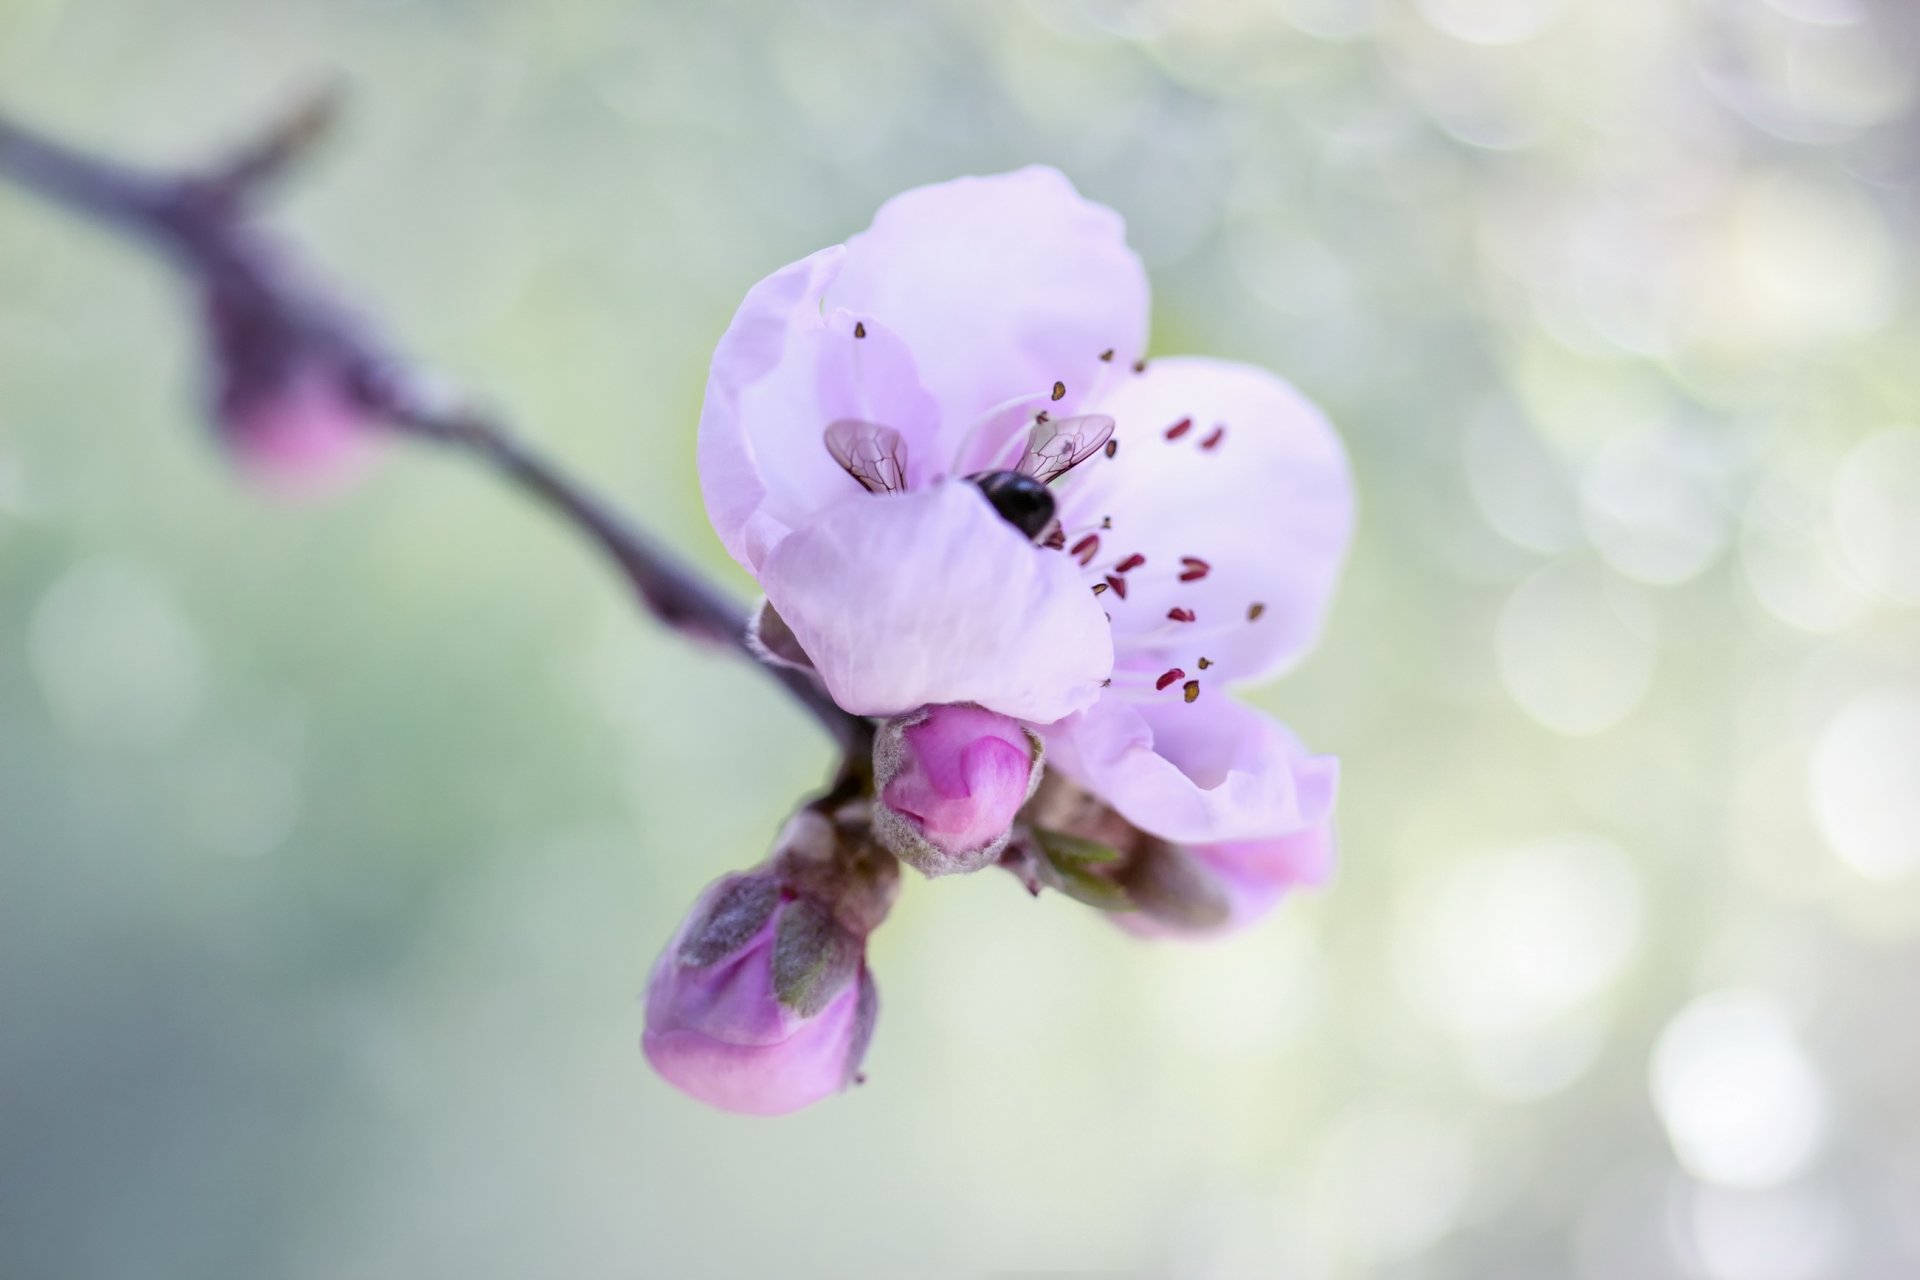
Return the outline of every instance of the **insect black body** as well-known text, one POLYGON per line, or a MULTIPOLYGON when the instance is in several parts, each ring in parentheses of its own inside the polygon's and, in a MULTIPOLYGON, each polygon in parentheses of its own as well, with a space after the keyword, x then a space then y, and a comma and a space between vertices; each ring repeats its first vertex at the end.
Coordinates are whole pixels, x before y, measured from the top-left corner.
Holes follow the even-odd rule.
MULTIPOLYGON (((1048 486, 1110 443, 1115 425, 1111 416, 1093 414, 1050 420, 1044 412, 1036 416, 1014 468, 976 471, 966 479, 978 487, 998 514, 1032 540, 1056 549, 1064 546, 1055 519, 1058 504, 1048 486)), ((907 445, 899 430, 859 419, 839 419, 828 424, 823 436, 826 449, 837 464, 868 493, 895 494, 907 491, 907 445)), ((1065 392, 1056 382, 1055 400, 1065 392)))
POLYGON ((967 479, 979 488, 1000 516, 1031 539, 1038 539, 1053 521, 1057 503, 1046 483, 1022 471, 1000 470, 973 474, 967 479))

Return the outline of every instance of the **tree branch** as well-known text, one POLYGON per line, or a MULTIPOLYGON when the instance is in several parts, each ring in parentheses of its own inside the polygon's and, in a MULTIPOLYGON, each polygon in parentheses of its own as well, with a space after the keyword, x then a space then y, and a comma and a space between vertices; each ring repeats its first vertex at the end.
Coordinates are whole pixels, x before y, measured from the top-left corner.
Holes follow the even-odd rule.
POLYGON ((331 94, 308 101, 205 173, 149 173, 43 138, 0 115, 0 177, 168 256, 202 292, 211 310, 224 397, 282 377, 295 365, 323 366, 371 418, 399 434, 466 451, 545 504, 615 562, 647 610, 663 623, 696 638, 733 647, 786 687, 822 724, 851 759, 870 749, 871 724, 840 709, 815 680, 803 672, 760 661, 747 642, 747 613, 611 507, 533 450, 502 419, 451 393, 399 353, 377 328, 327 288, 298 272, 291 248, 250 220, 251 204, 261 187, 296 165, 325 131, 335 100, 331 94))

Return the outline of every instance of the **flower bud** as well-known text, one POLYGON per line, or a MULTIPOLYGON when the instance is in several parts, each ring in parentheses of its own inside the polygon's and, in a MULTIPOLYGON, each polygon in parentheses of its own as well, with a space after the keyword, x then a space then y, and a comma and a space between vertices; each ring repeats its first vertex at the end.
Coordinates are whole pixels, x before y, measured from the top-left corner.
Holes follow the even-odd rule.
POLYGON ((1116 923, 1138 935, 1191 937, 1228 932, 1254 922, 1275 907, 1292 889, 1322 886, 1332 875, 1335 843, 1330 818, 1283 836, 1185 845, 1160 839, 1134 826, 1104 801, 1055 772, 1044 782, 1024 819, 1024 834, 1008 864, 1035 893, 1048 887, 1110 912, 1116 923))
POLYGON ((264 488, 283 494, 319 492, 334 489, 358 473, 366 455, 368 418, 327 375, 308 370, 270 395, 258 398, 222 421, 223 435, 240 470, 264 488))
POLYGON ((887 721, 877 734, 874 750, 876 795, 873 830, 892 852, 929 876, 975 871, 994 862, 1005 848, 1015 816, 1037 786, 1042 773, 1043 754, 1039 739, 1011 718, 968 704, 939 705, 887 721))
POLYGON ((1140 848, 1115 877, 1137 910, 1114 917, 1134 933, 1153 936, 1191 936, 1227 932, 1250 924, 1270 912, 1290 890, 1321 885, 1332 875, 1333 839, 1329 823, 1275 838, 1181 847, 1151 840, 1140 848))
POLYGON ((794 1111, 840 1091, 856 1080, 877 1013, 877 992, 865 964, 865 936, 883 917, 897 886, 897 868, 889 857, 865 858, 841 849, 831 821, 809 810, 791 822, 775 858, 751 872, 726 876, 707 889, 655 966, 648 987, 643 1051, 655 1070, 684 1093, 723 1110, 766 1116, 794 1111))
POLYGON ((216 288, 207 301, 206 314, 211 346, 214 409, 222 442, 241 471, 260 486, 283 496, 310 495, 335 489, 359 474, 367 457, 374 417, 336 352, 313 348, 312 339, 270 308, 249 297, 216 288))

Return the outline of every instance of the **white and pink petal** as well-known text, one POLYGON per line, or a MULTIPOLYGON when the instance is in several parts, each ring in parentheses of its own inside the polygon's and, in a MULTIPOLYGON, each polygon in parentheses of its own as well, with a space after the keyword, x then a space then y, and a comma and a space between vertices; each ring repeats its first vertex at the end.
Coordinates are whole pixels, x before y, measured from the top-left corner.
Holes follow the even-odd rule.
POLYGON ((889 717, 929 705, 969 702, 1030 723, 1052 722, 1092 704, 1113 664, 1107 621, 1068 559, 1033 545, 994 511, 975 485, 954 481, 901 495, 856 494, 822 512, 771 550, 762 567, 760 583, 837 704, 854 714, 889 717))
POLYGON ((1009 400, 1027 396, 1032 408, 1047 408, 1055 382, 1065 389, 1057 411, 1076 413, 1144 351, 1148 328, 1149 290, 1144 267, 1125 241, 1124 222, 1116 212, 1084 199, 1058 170, 1036 166, 993 176, 964 178, 907 191, 882 205, 870 228, 847 241, 845 265, 827 293, 827 304, 881 319, 912 348, 922 379, 940 405, 943 447, 953 455, 974 420, 1009 400))
POLYGON ((1116 652, 1128 663, 1196 673, 1201 658, 1207 659, 1212 681, 1252 679, 1271 674, 1304 653, 1321 629, 1352 536, 1354 491, 1343 447, 1324 415, 1282 379, 1254 366, 1203 358, 1155 359, 1144 372, 1119 383, 1094 409, 1115 419, 1116 454, 1086 463, 1061 486, 1061 509, 1070 547, 1095 578, 1109 573, 1123 581, 1103 601, 1114 622, 1116 652))
POLYGON ((846 251, 836 246, 780 270, 751 289, 714 352, 699 429, 698 460, 703 493, 713 525, 730 553, 753 574, 780 540, 819 511, 862 488, 833 458, 824 444, 825 429, 838 419, 875 422, 899 433, 909 462, 917 466, 917 455, 934 456, 939 412, 918 377, 912 355, 902 339, 878 321, 823 307, 822 297, 840 270, 846 251))
POLYGON ((1313 755, 1278 721, 1230 697, 1153 699, 1115 686, 1087 710, 1041 730, 1052 766, 1099 798, 1139 830, 1174 844, 1202 845, 1265 840, 1310 829, 1331 817, 1338 777, 1337 759, 1313 755))

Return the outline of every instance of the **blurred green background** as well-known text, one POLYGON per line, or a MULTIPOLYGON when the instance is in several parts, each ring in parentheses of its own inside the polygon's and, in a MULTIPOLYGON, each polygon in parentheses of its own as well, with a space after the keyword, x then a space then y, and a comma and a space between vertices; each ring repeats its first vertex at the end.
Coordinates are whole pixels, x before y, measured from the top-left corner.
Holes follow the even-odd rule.
POLYGON ((786 807, 830 766, 826 744, 770 686, 639 621, 610 574, 541 512, 457 460, 396 448, 366 484, 330 504, 278 506, 232 483, 197 413, 195 355, 172 280, 142 256, 0 187, 0 1277, 820 1276, 1067 1271, 1172 1276, 1809 1280, 1920 1274, 1920 375, 1914 297, 1920 11, 1906 0, 1057 0, 913 4, 391 0, 0 0, 0 104, 54 131, 152 161, 197 157, 336 70, 353 88, 348 127, 282 202, 285 224, 420 353, 513 408, 542 442, 743 592, 698 502, 691 449, 707 355, 741 294, 768 270, 859 229, 886 195, 920 182, 1046 160, 1125 214, 1156 284, 1155 352, 1214 352, 1276 367, 1330 409, 1354 453, 1364 511, 1358 548, 1326 643, 1260 700, 1345 763, 1341 879, 1252 933, 1210 946, 1141 945, 1064 899, 1028 900, 1006 876, 911 884, 874 948, 884 1007, 866 1087, 789 1120, 752 1122, 701 1110, 651 1077, 636 1048, 645 970, 702 883, 760 858, 786 807))

